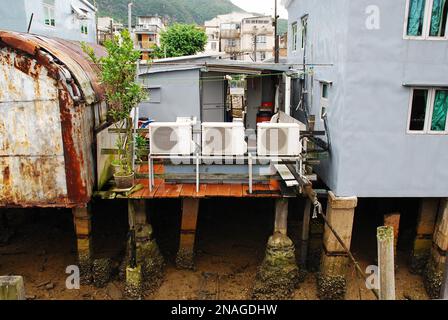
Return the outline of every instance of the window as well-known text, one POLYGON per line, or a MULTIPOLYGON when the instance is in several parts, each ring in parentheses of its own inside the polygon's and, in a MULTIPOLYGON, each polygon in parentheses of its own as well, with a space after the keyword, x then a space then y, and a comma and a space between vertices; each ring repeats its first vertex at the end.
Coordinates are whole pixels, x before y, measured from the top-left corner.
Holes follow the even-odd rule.
POLYGON ((443 89, 433 88, 429 89, 425 88, 413 88, 411 94, 408 130, 413 133, 448 133, 448 125, 447 121, 448 107, 448 89, 443 89))
POLYGON ((161 103, 161 87, 159 86, 151 86, 146 88, 145 88, 147 92, 148 95, 147 102, 152 103, 161 103))
POLYGON ((435 39, 439 38, 446 39, 447 31, 448 5, 448 0, 407 0, 406 26, 405 31, 405 37, 412 39, 435 39))
POLYGON ((266 59, 266 53, 264 52, 260 52, 260 60, 262 61, 266 59))
POLYGON ((85 35, 88 35, 88 28, 86 24, 82 24, 81 27, 81 33, 85 35))
POLYGON ((227 45, 230 47, 236 47, 236 45, 237 43, 235 39, 228 39, 227 41, 227 45))
POLYGON ((260 44, 266 44, 266 36, 264 35, 259 35, 261 36, 256 36, 256 42, 260 44))
POLYGON ((55 26, 55 0, 43 0, 44 22, 46 26, 55 26))
POLYGON ((325 116, 327 115, 329 99, 328 100, 329 94, 329 83, 325 82, 321 82, 321 91, 320 108, 321 106, 320 116, 321 120, 324 120, 325 116))
POLYGON ((211 45, 211 50, 216 51, 217 49, 217 43, 216 42, 212 42, 211 45))
POLYGON ((292 25, 292 51, 296 51, 297 49, 297 30, 298 32, 297 26, 297 22, 294 22, 292 25))
POLYGON ((305 49, 306 44, 307 40, 308 24, 308 16, 306 16, 301 19, 302 33, 302 44, 301 48, 304 49, 305 49))

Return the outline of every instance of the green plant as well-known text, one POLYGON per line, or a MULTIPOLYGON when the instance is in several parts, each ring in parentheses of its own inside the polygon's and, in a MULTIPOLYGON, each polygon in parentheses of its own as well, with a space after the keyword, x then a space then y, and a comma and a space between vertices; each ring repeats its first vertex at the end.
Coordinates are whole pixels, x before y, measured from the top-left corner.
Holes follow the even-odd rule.
POLYGON ((104 44, 107 52, 107 56, 99 57, 94 52, 93 48, 82 42, 82 49, 98 67, 98 73, 100 81, 105 90, 105 94, 109 109, 108 114, 112 120, 117 131, 117 139, 118 159, 120 166, 120 175, 127 175, 132 173, 132 145, 133 123, 131 117, 131 112, 140 102, 146 98, 146 93, 140 84, 136 82, 137 68, 137 62, 140 57, 140 52, 134 49, 134 43, 129 33, 126 29, 121 32, 120 36, 116 36, 111 40, 107 40, 104 44))
POLYGON ((143 158, 148 155, 149 144, 147 139, 140 135, 137 135, 135 139, 135 144, 137 160, 139 161, 143 161, 143 158))
POLYGON ((161 46, 156 48, 155 52, 155 56, 159 58, 168 57, 177 57, 196 54, 196 53, 204 51, 205 46, 207 42, 207 37, 205 32, 197 26, 193 24, 180 24, 176 23, 171 26, 161 34, 161 46))

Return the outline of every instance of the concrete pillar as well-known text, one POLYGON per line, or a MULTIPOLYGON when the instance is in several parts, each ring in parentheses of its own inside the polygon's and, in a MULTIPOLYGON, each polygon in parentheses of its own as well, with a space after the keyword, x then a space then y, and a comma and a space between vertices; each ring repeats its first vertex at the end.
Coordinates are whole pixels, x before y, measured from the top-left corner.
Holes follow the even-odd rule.
MULTIPOLYGON (((345 277, 348 261, 348 257, 343 248, 333 234, 329 227, 325 225, 323 241, 323 247, 324 251, 321 261, 321 270, 318 279, 318 294, 321 299, 328 300, 340 300, 345 298, 346 286, 346 281, 345 277)), ((336 197, 331 191, 329 193, 326 216, 329 222, 341 238, 345 245, 350 249, 355 209, 357 205, 357 197, 336 197)))
POLYGON ((439 199, 431 199, 421 199, 419 209, 417 220, 416 235, 411 256, 411 272, 418 274, 423 274, 429 258, 432 245, 432 239, 434 232, 440 201, 439 199))
POLYGON ((91 220, 92 216, 91 211, 89 206, 84 207, 72 209, 72 213, 74 218, 74 223, 77 242, 77 254, 78 264, 80 271, 80 279, 82 284, 90 284, 92 281, 92 273, 93 253, 92 230, 92 224, 91 220))
POLYGON ((176 260, 176 264, 178 268, 189 269, 194 269, 194 248, 197 225, 198 214, 199 206, 199 199, 188 198, 184 198, 182 201, 182 218, 180 240, 179 248, 176 260))
POLYGON ((274 235, 269 238, 266 251, 265 257, 261 265, 258 269, 252 294, 252 298, 258 300, 277 300, 290 298, 293 292, 300 282, 299 268, 297 266, 295 255, 295 248, 293 243, 287 235, 288 199, 285 198, 276 200, 275 213, 274 235))
POLYGON ((429 260, 424 277, 425 287, 430 297, 436 299, 440 297, 440 295, 444 274, 446 258, 446 254, 448 249, 448 199, 443 199, 440 203, 438 215, 433 237, 433 241, 429 260))
POLYGON ((26 299, 25 295, 25 291, 23 279, 21 276, 0 276, 0 300, 24 300, 26 299))
POLYGON ((126 257, 120 269, 121 277, 126 277, 126 293, 132 298, 139 298, 145 292, 150 293, 159 287, 163 279, 164 260, 161 254, 158 246, 153 236, 153 229, 147 218, 147 206, 145 200, 128 200, 128 207, 129 225, 130 229, 135 228, 136 257, 137 267, 133 269, 130 265, 131 249, 131 242, 128 241, 126 257))
POLYGON ((281 199, 277 199, 275 203, 275 220, 274 233, 280 233, 284 235, 287 235, 287 228, 288 210, 288 206, 289 202, 287 198, 283 198, 281 199))

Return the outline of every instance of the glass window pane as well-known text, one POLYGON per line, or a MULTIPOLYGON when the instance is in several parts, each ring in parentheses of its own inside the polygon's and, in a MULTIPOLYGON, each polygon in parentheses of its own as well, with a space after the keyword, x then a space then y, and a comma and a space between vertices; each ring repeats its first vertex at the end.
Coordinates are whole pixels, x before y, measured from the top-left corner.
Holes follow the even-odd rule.
POLYGON ((409 0, 409 14, 407 31, 407 35, 412 36, 422 36, 423 32, 424 21, 425 11, 426 0, 409 0))
POLYGON ((425 122, 428 97, 428 90, 416 89, 413 92, 412 108, 411 113, 410 125, 409 130, 414 131, 423 131, 425 126, 425 122))
POLYGON ((436 90, 434 105, 431 125, 431 131, 445 131, 446 127, 446 123, 448 110, 448 90, 436 90))
POLYGON ((444 37, 446 28, 447 16, 447 8, 448 10, 447 0, 434 0, 431 18, 430 36, 437 37, 444 37))
POLYGON ((322 98, 328 98, 328 84, 324 84, 326 83, 322 84, 322 98))

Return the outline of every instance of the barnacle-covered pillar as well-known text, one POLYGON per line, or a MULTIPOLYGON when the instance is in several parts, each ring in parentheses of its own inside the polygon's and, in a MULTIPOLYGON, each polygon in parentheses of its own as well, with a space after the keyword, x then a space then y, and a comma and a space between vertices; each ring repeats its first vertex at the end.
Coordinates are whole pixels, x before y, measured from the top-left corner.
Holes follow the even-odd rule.
POLYGON ((276 199, 275 212, 275 217, 274 234, 269 238, 266 251, 265 257, 261 265, 258 270, 252 294, 252 299, 266 300, 285 299, 289 298, 297 287, 300 281, 299 272, 295 256, 295 246, 287 234, 288 202, 288 198, 276 199))
MULTIPOLYGON (((333 234, 328 225, 325 225, 323 241, 323 252, 321 260, 320 272, 317 279, 318 285, 318 295, 320 299, 327 300, 341 300, 345 298, 346 288, 346 280, 345 275, 347 270, 348 258, 347 254, 344 249, 333 234)), ((357 197, 337 197, 330 191, 329 193, 326 216, 329 222, 341 238, 348 249, 350 248, 355 209, 357 205, 357 197)))
POLYGON ((424 276, 425 287, 430 297, 437 300, 440 296, 443 278, 445 269, 446 255, 448 248, 448 199, 443 199, 440 203, 437 220, 433 237, 431 252, 424 276))

